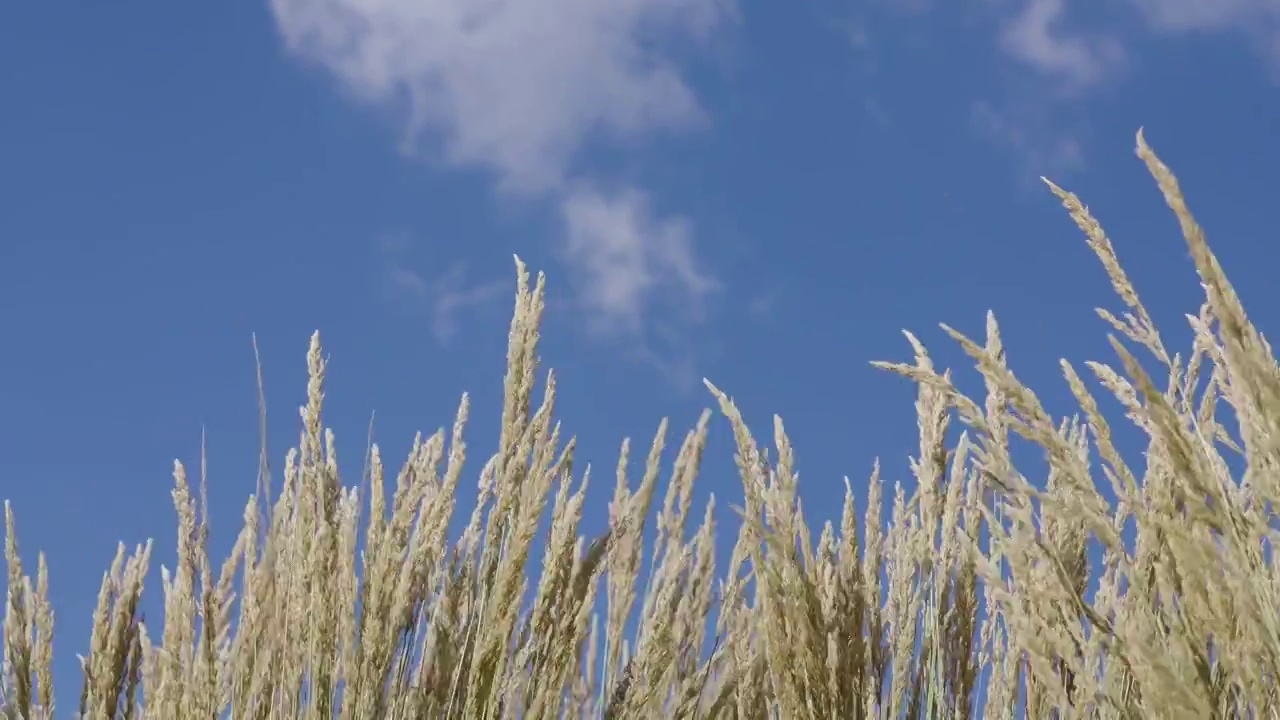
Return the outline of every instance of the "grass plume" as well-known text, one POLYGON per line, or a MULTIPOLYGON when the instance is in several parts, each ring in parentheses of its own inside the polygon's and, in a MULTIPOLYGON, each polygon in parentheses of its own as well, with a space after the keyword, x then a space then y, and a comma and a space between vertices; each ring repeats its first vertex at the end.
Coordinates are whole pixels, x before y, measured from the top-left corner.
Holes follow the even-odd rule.
POLYGON ((180 462, 172 474, 178 536, 176 565, 162 570, 163 615, 153 627, 138 612, 152 547, 120 548, 101 585, 77 708, 56 708, 52 683, 53 615, 43 554, 32 581, 20 557, 13 511, 5 504, 7 580, 0 703, 5 717, 166 720, 614 718, 620 720, 680 719, 1223 718, 1280 716, 1280 567, 1275 558, 1280 500, 1280 368, 1207 244, 1174 177, 1138 133, 1138 151, 1178 221, 1206 294, 1203 306, 1188 318, 1195 338, 1186 356, 1170 353, 1101 226, 1078 197, 1048 182, 1102 264, 1124 310, 1098 312, 1112 330, 1116 364, 1062 362, 1062 373, 1080 408, 1076 417, 1054 419, 1010 367, 994 316, 979 340, 946 328, 983 377, 983 397, 966 396, 910 332, 911 362, 875 364, 916 383, 919 446, 910 466, 912 489, 884 486, 877 466, 865 486, 867 511, 859 518, 849 480, 839 518, 813 527, 800 501, 794 449, 781 418, 759 439, 730 395, 706 383, 733 440, 742 489, 729 565, 717 568, 715 499, 696 509, 693 490, 713 420, 708 410, 685 435, 669 468, 662 465, 669 424, 661 421, 636 477, 630 441, 622 442, 605 532, 584 538, 581 527, 591 477, 576 464, 575 442, 555 419, 556 377, 538 364, 545 283, 518 260, 498 447, 478 466, 479 498, 458 538, 448 535, 469 454, 464 431, 472 407, 464 394, 451 427, 417 438, 399 471, 389 470, 371 442, 361 487, 341 486, 333 434, 324 427, 325 363, 317 334, 307 352, 308 384, 298 443, 285 457, 278 494, 272 497, 264 442, 258 492, 247 500, 233 552, 216 568, 209 556, 203 461, 197 488, 180 462), (1102 394, 1147 438, 1141 466, 1121 456, 1102 394), (1010 445, 1018 437, 1042 451, 1048 472, 1028 478, 1010 445), (525 572, 543 526, 548 527, 536 583, 525 572))

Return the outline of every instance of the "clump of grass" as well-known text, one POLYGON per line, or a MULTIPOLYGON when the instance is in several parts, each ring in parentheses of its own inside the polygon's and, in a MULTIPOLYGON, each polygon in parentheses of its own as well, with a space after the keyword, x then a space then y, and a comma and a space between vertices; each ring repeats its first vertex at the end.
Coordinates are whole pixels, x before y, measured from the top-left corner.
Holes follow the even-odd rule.
MULTIPOLYGON (((867 483, 866 515, 858 519, 849 481, 841 516, 814 535, 797 495, 794 452, 781 419, 774 419, 772 451, 760 445, 729 396, 707 383, 734 436, 743 490, 739 528, 727 570, 716 571, 714 497, 698 517, 691 499, 710 424, 708 411, 685 436, 670 469, 660 466, 669 428, 661 422, 635 483, 628 442, 622 443, 606 533, 589 541, 579 533, 589 473, 576 473, 574 445, 554 419, 556 377, 548 372, 538 394, 538 336, 545 286, 519 263, 498 448, 479 470, 479 498, 459 538, 447 537, 468 450, 462 436, 471 406, 464 395, 451 430, 417 437, 389 495, 382 456, 372 445, 362 488, 341 487, 333 436, 322 424, 325 371, 318 335, 308 351, 308 394, 298 446, 287 455, 279 497, 250 497, 234 550, 216 571, 207 551, 203 467, 198 500, 181 463, 175 465, 173 497, 179 524, 177 565, 163 572, 164 614, 156 635, 137 611, 152 548, 119 549, 100 591, 78 705, 61 715, 91 718, 656 718, 1269 717, 1280 713, 1280 574, 1274 558, 1280 485, 1280 375, 1271 348, 1250 322, 1187 207, 1176 181, 1138 134, 1138 150, 1178 218, 1206 292, 1188 356, 1170 355, 1098 223, 1076 196, 1050 184, 1102 262, 1127 312, 1098 312, 1112 327, 1121 369, 1090 362, 1087 369, 1148 439, 1145 467, 1132 467, 1117 449, 1103 408, 1071 363, 1061 367, 1084 417, 1056 421, 1010 370, 994 317, 981 343, 947 329, 975 362, 986 386, 980 401, 962 394, 911 333, 912 364, 876 363, 918 383, 919 450, 911 465, 915 489, 884 488, 877 468, 867 483), (1022 437, 1044 451, 1049 473, 1033 481, 1018 470, 1010 438, 1022 437), (525 573, 537 530, 549 511, 550 527, 536 584, 525 573), (1152 378, 1128 347, 1141 348, 1168 377, 1152 378), (662 484, 654 546, 642 539, 662 484), (1218 415, 1224 403, 1235 418, 1233 434, 1218 415), (949 424, 959 421, 965 431, 949 445, 949 424), (891 517, 881 518, 885 492, 892 492, 891 517), (647 549, 652 572, 640 578, 647 549), (1090 542, 1102 549, 1091 565, 1090 542)), ((32 583, 19 556, 11 509, 6 505, 8 596, 4 624, 4 712, 10 717, 53 718, 52 615, 43 555, 32 583)))

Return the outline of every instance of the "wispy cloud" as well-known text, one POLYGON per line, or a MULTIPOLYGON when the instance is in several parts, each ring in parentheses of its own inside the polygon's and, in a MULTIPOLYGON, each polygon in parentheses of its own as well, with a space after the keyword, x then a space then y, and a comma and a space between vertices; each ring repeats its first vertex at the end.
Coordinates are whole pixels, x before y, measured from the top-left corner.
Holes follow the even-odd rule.
MULTIPOLYGON (((1044 74, 1061 77, 1080 87, 1091 86, 1108 77, 1115 78, 1125 64, 1124 39, 1117 33, 1070 23, 1070 10, 1089 10, 1093 4, 1077 0, 1018 0, 1018 3, 998 2, 1000 8, 1014 8, 1014 14, 1004 27, 1001 44, 1013 55, 1044 74)), ((1280 0, 1127 0, 1119 5, 1132 10, 1139 22, 1124 24, 1130 40, 1144 32, 1168 36, 1195 34, 1234 34, 1249 38, 1261 59, 1280 70, 1280 0)))
POLYGON ((1060 89, 1069 93, 1082 90, 1117 72, 1124 62, 1124 52, 1118 39, 1110 35, 1066 27, 1066 0, 1028 0, 1004 23, 998 40, 1006 53, 1044 75, 1063 84, 1060 89))
POLYGON ((1238 31, 1245 30, 1274 34, 1280 30, 1280 2, 1271 0, 1129 0, 1140 10, 1155 29, 1171 32, 1212 32, 1226 30, 1238 31))
POLYGON ((998 107, 987 101, 975 101, 970 108, 970 124, 978 135, 1011 153, 1020 167, 1019 177, 1024 181, 1030 181, 1039 176, 1047 174, 1057 175, 1078 170, 1084 166, 1084 156, 1082 144, 1077 135, 1052 125, 1040 108, 1034 103, 1006 102, 1004 106, 998 107))
POLYGON ((993 47, 999 80, 970 106, 971 126, 978 135, 1011 155, 1024 176, 1068 172, 1085 167, 1090 101, 1128 82, 1139 58, 1133 56, 1142 43, 1156 36, 1172 40, 1190 34, 1233 36, 1246 42, 1280 82, 1280 0, 1122 0, 1112 3, 1077 0, 962 0, 952 3, 911 2, 905 11, 887 4, 888 0, 858 2, 849 30, 845 30, 855 51, 871 65, 879 49, 889 42, 910 42, 920 33, 978 33, 976 47, 993 47))
POLYGON ((1231 33, 1244 37, 1252 46, 1256 54, 1267 64, 1276 81, 1280 83, 1280 0, 1129 0, 1138 9, 1153 31, 1170 35, 1180 35, 1196 33, 1231 33))
POLYGON ((1020 90, 1010 103, 1023 106, 1034 105, 1046 109, 1028 114, 1013 108, 1000 108, 1001 123, 988 117, 977 124, 990 136, 998 124, 1010 132, 1001 140, 1005 146, 1018 151, 1024 164, 1057 165, 1057 169, 1083 166, 1083 149, 1076 134, 1062 132, 1061 125, 1046 121, 1070 105, 1079 106, 1088 100, 1087 95, 1109 85, 1115 86, 1127 79, 1129 60, 1124 46, 1146 33, 1172 38, 1192 34, 1236 35, 1246 40, 1280 82, 1280 0, 1133 0, 1108 8, 1109 30, 1079 22, 1079 16, 1086 11, 1097 11, 1101 5, 1063 0, 990 0, 1003 16, 999 46, 1032 73, 1034 81, 1020 90), (1116 9, 1133 11, 1127 14, 1133 22, 1115 22, 1127 13, 1116 13, 1116 9), (1028 122, 1018 122, 1018 115, 1030 116, 1028 122))
POLYGON ((1019 169, 1019 178, 1026 183, 1045 173, 1058 176, 1084 168, 1086 159, 1082 138, 1088 128, 1070 119, 1070 109, 1079 107, 1089 93, 1122 80, 1129 61, 1121 39, 1113 33, 1090 28, 1068 10, 1082 7, 1063 0, 1021 0, 996 4, 998 49, 1022 71, 1014 76, 1020 78, 994 97, 976 101, 971 108, 971 124, 979 135, 1010 154, 1019 169))
POLYGON ((410 264, 406 255, 411 245, 405 238, 398 236, 383 241, 381 245, 382 274, 378 279, 388 299, 402 303, 411 311, 425 313, 429 320, 430 329, 437 342, 445 346, 449 345, 457 334, 460 314, 488 307, 497 307, 497 303, 510 292, 509 283, 496 279, 477 283, 469 281, 466 263, 456 262, 443 274, 437 277, 429 278, 410 264))
POLYGON ((627 141, 652 134, 687 130, 705 121, 704 111, 673 57, 681 50, 707 42, 734 19, 734 0, 539 0, 269 0, 283 40, 293 53, 332 74, 355 99, 401 114, 410 137, 438 148, 440 158, 454 166, 484 168, 493 174, 500 192, 547 200, 563 210, 568 232, 560 247, 572 267, 582 274, 586 305, 597 323, 637 328, 655 274, 667 267, 685 295, 701 294, 704 277, 692 270, 693 240, 685 219, 644 217, 645 191, 639 187, 624 188, 614 196, 582 191, 581 154, 592 143, 627 141))
POLYGON ((662 299, 673 301, 685 309, 685 318, 695 320, 702 315, 705 297, 719 285, 700 271, 694 256, 691 231, 687 219, 656 216, 647 197, 631 188, 607 194, 596 187, 581 186, 566 195, 561 209, 567 235, 564 251, 568 263, 580 272, 580 294, 586 303, 600 311, 594 319, 593 330, 607 335, 634 334, 640 330, 644 309, 657 293, 667 293, 662 299))

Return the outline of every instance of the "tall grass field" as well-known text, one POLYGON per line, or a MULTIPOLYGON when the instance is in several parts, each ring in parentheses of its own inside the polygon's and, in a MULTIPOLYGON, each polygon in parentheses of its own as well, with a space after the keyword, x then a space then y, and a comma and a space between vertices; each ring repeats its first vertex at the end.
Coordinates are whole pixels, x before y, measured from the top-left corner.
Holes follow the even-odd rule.
POLYGON ((138 609, 152 547, 120 548, 101 585, 77 705, 55 707, 52 654, 54 627, 45 557, 23 564, 11 507, 5 506, 7 577, 0 712, 6 717, 176 720, 609 718, 616 719, 1273 718, 1280 717, 1280 522, 1280 372, 1272 348, 1250 321, 1186 204, 1176 179, 1138 134, 1137 149, 1178 220, 1205 291, 1204 304, 1188 317, 1195 341, 1180 354, 1167 348, 1099 224, 1075 195, 1049 183, 1105 269, 1125 312, 1098 311, 1112 329, 1115 364, 1060 365, 1079 407, 1075 418, 1054 419, 1007 365, 997 322, 988 316, 985 338, 970 338, 948 329, 986 381, 982 397, 964 395, 912 335, 912 361, 875 364, 918 385, 919 446, 911 495, 869 478, 862 518, 849 487, 839 521, 812 528, 799 506, 793 448, 780 418, 769 428, 748 428, 729 394, 707 381, 719 418, 709 411, 682 437, 673 465, 660 463, 668 438, 665 422, 641 462, 623 446, 603 536, 580 535, 587 481, 554 417, 556 380, 538 366, 545 283, 519 263, 497 451, 476 460, 463 440, 471 405, 463 395, 452 430, 420 438, 397 470, 371 445, 358 487, 341 487, 332 433, 321 424, 325 371, 318 335, 312 338, 301 437, 286 459, 278 488, 264 478, 246 504, 234 551, 218 565, 210 558, 200 483, 177 463, 172 494, 179 529, 176 566, 163 572, 163 615, 143 620, 138 609), (692 490, 711 426, 732 433, 742 488, 728 567, 717 567, 713 513, 690 513, 692 490), (1147 439, 1142 457, 1124 459, 1112 439, 1114 422, 1131 422, 1147 439), (1038 447, 1049 471, 1020 472, 1012 442, 1038 447), (458 483, 479 481, 476 507, 455 508, 458 483), (456 512, 469 519, 461 533, 447 531, 456 512))

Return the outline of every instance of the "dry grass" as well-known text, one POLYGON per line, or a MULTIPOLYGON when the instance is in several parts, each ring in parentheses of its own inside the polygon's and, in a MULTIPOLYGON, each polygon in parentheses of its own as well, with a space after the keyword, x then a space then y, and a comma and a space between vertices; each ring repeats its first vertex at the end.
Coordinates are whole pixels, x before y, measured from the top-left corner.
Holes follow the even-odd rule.
MULTIPOLYGON (((289 453, 277 499, 249 498, 235 551, 216 572, 208 556, 206 527, 183 466, 175 466, 173 496, 179 523, 178 565, 164 574, 164 621, 158 635, 137 616, 150 546, 120 551, 102 583, 79 704, 58 716, 100 718, 751 718, 1276 717, 1280 712, 1280 573, 1274 554, 1280 486, 1280 374, 1270 347, 1250 323, 1185 204, 1175 180, 1138 135, 1138 149, 1178 218, 1207 294, 1192 322, 1196 340, 1187 357, 1169 354, 1100 227, 1076 197, 1050 184, 1101 259, 1127 312, 1100 315, 1115 328, 1119 369, 1088 362, 1087 369, 1148 439, 1144 468, 1122 460, 1101 407, 1073 365, 1061 364, 1084 418, 1054 421, 1008 367, 994 318, 982 343, 951 333, 978 365, 987 391, 980 401, 961 394, 912 336, 913 364, 879 364, 918 383, 919 443, 913 495, 896 486, 887 524, 880 515, 884 489, 877 474, 868 481, 867 516, 857 519, 850 489, 838 525, 825 524, 815 538, 798 503, 792 450, 781 420, 775 420, 771 453, 760 446, 729 397, 708 383, 734 435, 743 488, 742 521, 727 571, 716 572, 712 505, 696 516, 690 498, 708 433, 709 412, 685 436, 673 466, 663 474, 664 421, 635 484, 623 443, 606 536, 589 541, 578 535, 588 477, 574 475, 574 445, 553 421, 555 376, 535 395, 543 288, 520 264, 499 446, 480 472, 480 498, 459 540, 446 535, 467 452, 462 437, 470 406, 464 396, 451 431, 418 438, 388 497, 378 448, 370 448, 364 489, 340 487, 332 435, 320 424, 325 370, 317 337, 308 354, 310 378, 299 447, 289 453), (1009 445, 1016 435, 1043 449, 1050 471, 1033 483, 1018 471, 1009 445), (549 505, 551 523, 536 587, 523 572, 549 505), (644 529, 662 484, 651 575, 641 579, 644 529), (1148 376, 1128 347, 1141 348, 1168 377, 1148 376), (1224 402, 1235 420, 1233 434, 1216 417, 1224 402), (951 447, 947 427, 955 420, 966 430, 951 447)), ((34 584, 24 573, 7 505, 8 596, 4 625, 5 705, 10 717, 54 718, 47 569, 41 556, 34 584)))

